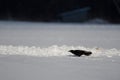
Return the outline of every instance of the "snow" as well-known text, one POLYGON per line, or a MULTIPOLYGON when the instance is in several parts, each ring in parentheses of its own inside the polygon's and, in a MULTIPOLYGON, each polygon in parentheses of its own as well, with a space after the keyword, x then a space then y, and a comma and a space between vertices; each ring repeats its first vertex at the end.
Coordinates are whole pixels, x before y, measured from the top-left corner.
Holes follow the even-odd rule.
POLYGON ((120 25, 115 25, 111 24, 107 25, 103 25, 83 24, 69 24, 51 23, 38 23, 20 22, 2 22, 1 20, 0 25, 0 44, 3 45, 23 46, 33 46, 40 47, 44 48, 49 47, 53 45, 64 46, 62 45, 73 46, 82 46, 91 48, 94 47, 107 48, 111 49, 113 48, 120 49, 120 45, 117 44, 120 42, 120 25))
POLYGON ((116 48, 110 49, 95 48, 87 48, 80 46, 75 47, 73 46, 64 46, 66 45, 60 46, 55 45, 47 48, 43 48, 32 46, 33 47, 23 46, 0 46, 0 54, 7 55, 22 55, 33 56, 42 57, 57 56, 66 56, 73 55, 67 51, 72 50, 83 50, 90 51, 94 54, 91 55, 91 57, 102 57, 100 56, 107 57, 120 56, 120 50, 114 49, 116 48))
POLYGON ((47 23, 38 23, 7 21, 0 21, 0 80, 119 80, 120 78, 119 73, 120 75, 120 44, 119 46, 120 38, 120 25, 110 24, 106 24, 102 25, 98 24, 73 24, 47 23), (91 56, 73 57, 71 53, 67 51, 71 49, 80 49, 90 51, 94 52, 91 56))
POLYGON ((1 56, 0 59, 0 79, 3 80, 17 80, 49 80, 80 80, 82 79, 87 80, 119 80, 120 78, 119 73, 120 75, 120 61, 119 57, 109 58, 91 58, 79 57, 81 58, 73 57, 43 57, 39 58, 39 57, 15 56, 1 56))

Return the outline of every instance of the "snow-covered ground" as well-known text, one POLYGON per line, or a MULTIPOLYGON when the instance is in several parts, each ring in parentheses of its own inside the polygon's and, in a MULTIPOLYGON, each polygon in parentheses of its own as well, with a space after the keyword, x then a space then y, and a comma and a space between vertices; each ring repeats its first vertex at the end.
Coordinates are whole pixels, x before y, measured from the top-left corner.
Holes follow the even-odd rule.
POLYGON ((120 38, 120 25, 107 24, 103 25, 93 24, 71 24, 49 23, 40 23, 18 22, 12 22, 0 21, 0 80, 82 80, 80 79, 87 80, 119 80, 120 78, 119 73, 120 75, 120 44, 119 46, 120 38), (79 58, 77 57, 72 57, 72 54, 68 52, 71 49, 79 49, 91 51, 94 53, 91 56, 87 57, 83 56, 79 58))
POLYGON ((107 58, 90 58, 80 57, 82 58, 74 57, 40 57, 42 58, 36 57, 18 56, 1 56, 0 59, 0 79, 3 80, 83 80, 119 80, 120 78, 120 61, 119 57, 107 58))

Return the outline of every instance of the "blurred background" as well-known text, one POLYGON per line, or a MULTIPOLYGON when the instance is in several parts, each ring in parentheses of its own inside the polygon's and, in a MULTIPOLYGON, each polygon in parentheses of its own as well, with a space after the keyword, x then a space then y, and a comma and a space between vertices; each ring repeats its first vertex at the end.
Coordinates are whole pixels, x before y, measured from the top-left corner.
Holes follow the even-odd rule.
POLYGON ((47 22, 75 22, 79 23, 94 22, 94 20, 99 23, 120 23, 120 0, 0 0, 0 20, 20 21, 24 21, 47 22))

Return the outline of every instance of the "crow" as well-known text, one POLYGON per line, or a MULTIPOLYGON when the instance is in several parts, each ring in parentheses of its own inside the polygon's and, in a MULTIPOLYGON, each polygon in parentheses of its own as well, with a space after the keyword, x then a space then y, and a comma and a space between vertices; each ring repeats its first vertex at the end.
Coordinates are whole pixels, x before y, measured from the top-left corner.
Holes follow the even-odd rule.
POLYGON ((93 53, 92 52, 83 50, 69 50, 69 52, 70 52, 76 56, 81 57, 79 56, 86 55, 84 56, 89 56, 93 53))

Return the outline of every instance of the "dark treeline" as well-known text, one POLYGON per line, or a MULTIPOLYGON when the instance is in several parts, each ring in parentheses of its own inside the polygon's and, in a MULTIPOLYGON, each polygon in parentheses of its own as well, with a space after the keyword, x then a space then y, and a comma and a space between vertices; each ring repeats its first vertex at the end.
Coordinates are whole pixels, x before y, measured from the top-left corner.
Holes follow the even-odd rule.
POLYGON ((114 0, 4 0, 0 0, 0 19, 7 20, 20 20, 43 21, 56 21, 57 17, 56 16, 61 13, 64 12, 70 11, 76 9, 87 7, 91 7, 90 13, 89 14, 89 18, 93 18, 98 17, 105 19, 111 22, 118 23, 120 22, 120 14, 119 10, 120 0, 115 0, 116 1, 118 6, 115 5, 114 0))

